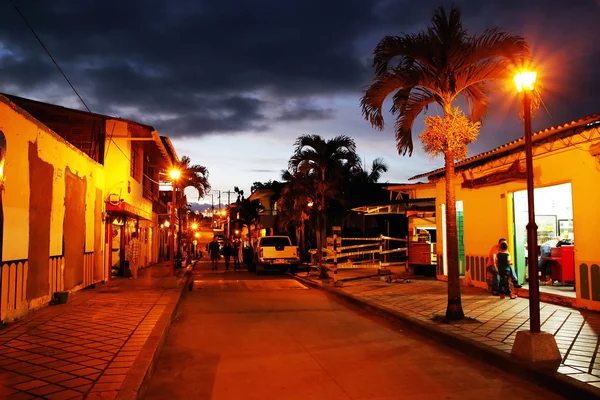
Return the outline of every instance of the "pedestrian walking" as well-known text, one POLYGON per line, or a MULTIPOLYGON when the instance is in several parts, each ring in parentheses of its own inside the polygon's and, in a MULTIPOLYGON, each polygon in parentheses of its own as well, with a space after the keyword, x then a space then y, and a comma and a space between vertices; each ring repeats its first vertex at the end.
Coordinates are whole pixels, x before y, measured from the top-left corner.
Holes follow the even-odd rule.
POLYGON ((126 258, 129 262, 129 267, 131 275, 130 279, 137 279, 138 274, 139 262, 140 251, 141 245, 137 237, 137 232, 133 232, 131 235, 131 239, 126 250, 127 256, 126 258))
POLYGON ((225 261, 225 269, 228 270, 230 269, 230 263, 231 257, 233 253, 233 247, 229 239, 226 239, 222 249, 222 253, 225 261))
POLYGON ((209 243, 208 247, 208 251, 210 254, 212 266, 212 270, 218 270, 218 263, 220 256, 220 246, 218 242, 218 238, 215 236, 213 239, 213 241, 209 243))
POLYGON ((238 240, 234 240, 233 245, 233 256, 234 270, 236 270, 240 269, 240 243, 239 238, 238 240))

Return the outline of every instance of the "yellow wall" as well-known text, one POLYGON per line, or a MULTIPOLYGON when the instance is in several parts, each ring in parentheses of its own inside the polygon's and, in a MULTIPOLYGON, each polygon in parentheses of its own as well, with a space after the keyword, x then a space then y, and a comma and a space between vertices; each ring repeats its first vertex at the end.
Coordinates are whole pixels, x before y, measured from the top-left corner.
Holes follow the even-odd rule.
POLYGON ((150 215, 152 212, 152 202, 143 197, 143 189, 141 181, 136 181, 130 174, 131 141, 128 137, 127 122, 116 120, 108 120, 106 123, 106 131, 108 136, 112 135, 112 143, 107 136, 106 142, 105 169, 105 183, 106 191, 105 196, 109 196, 112 193, 119 195, 125 202, 141 209, 150 215), (128 191, 128 183, 130 188, 130 194, 128 191))
POLYGON ((30 189, 35 195, 52 197, 50 256, 62 254, 65 184, 65 171, 67 167, 80 177, 87 177, 86 204, 86 251, 90 252, 94 250, 94 205, 97 189, 104 190, 104 174, 102 166, 96 163, 83 153, 32 118, 16 112, 4 102, 0 100, 0 128, 7 138, 7 153, 4 171, 5 177, 5 190, 3 194, 4 218, 3 260, 27 259, 29 243, 29 203, 30 189), (54 167, 53 193, 35 193, 35 188, 29 188, 29 172, 28 149, 30 142, 37 142, 38 155, 41 159, 54 167))

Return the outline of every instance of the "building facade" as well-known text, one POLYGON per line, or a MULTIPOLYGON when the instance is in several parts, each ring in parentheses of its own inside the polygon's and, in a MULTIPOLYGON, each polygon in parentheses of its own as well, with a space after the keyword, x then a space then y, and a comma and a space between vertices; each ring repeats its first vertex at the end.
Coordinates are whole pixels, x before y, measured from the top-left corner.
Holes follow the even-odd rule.
MULTIPOLYGON (((533 148, 535 211, 539 246, 551 240, 563 242, 563 246, 554 248, 547 261, 551 264, 551 280, 560 285, 572 283, 576 296, 573 305, 583 308, 600 310, 600 251, 596 242, 596 234, 600 226, 600 210, 596 205, 600 200, 600 114, 594 114, 560 126, 548 128, 533 135, 533 148)), ((487 288, 485 269, 490 248, 501 238, 506 238, 521 284, 525 281, 527 270, 526 226, 528 221, 524 139, 519 139, 487 152, 469 158, 456 164, 456 200, 459 253, 459 266, 464 283, 487 288)), ((435 222, 437 234, 437 277, 443 280, 447 277, 446 253, 445 192, 444 168, 410 178, 417 179, 427 178, 429 183, 421 187, 414 185, 410 196, 415 199, 431 197, 433 184, 435 198, 435 222)))
POLYGON ((158 259, 157 215, 153 211, 153 201, 158 198, 159 170, 171 160, 158 134, 150 127, 113 117, 79 111, 9 95, 0 95, 0 172, 2 188, 0 200, 0 250, 1 262, 0 321, 8 321, 26 314, 29 310, 48 304, 56 291, 75 291, 111 278, 115 264, 123 271, 123 248, 133 230, 137 230, 143 243, 143 264, 150 264, 158 259))

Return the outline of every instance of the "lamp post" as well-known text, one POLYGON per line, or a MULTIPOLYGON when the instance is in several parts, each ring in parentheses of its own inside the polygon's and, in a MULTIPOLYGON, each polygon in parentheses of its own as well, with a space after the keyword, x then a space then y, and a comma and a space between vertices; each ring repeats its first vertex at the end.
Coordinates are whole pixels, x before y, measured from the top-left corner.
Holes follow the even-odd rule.
POLYGON ((562 359, 555 339, 552 334, 541 331, 540 314, 539 282, 538 273, 537 225, 535 221, 532 141, 531 114, 531 93, 533 93, 537 72, 524 71, 517 74, 514 78, 517 90, 522 96, 524 122, 525 150, 526 165, 528 210, 527 238, 528 254, 530 331, 518 331, 511 352, 514 357, 546 367, 555 369, 559 366, 562 359))
POLYGON ((538 257, 537 240, 537 226, 535 221, 534 198, 533 162, 532 147, 531 108, 531 98, 530 93, 533 91, 536 78, 536 72, 521 72, 514 77, 518 93, 522 93, 522 98, 524 121, 525 151, 526 164, 527 186, 528 213, 527 234, 528 258, 529 290, 530 324, 530 331, 533 333, 540 333, 539 289, 538 269, 537 262, 538 257))
POLYGON ((174 238, 175 234, 175 218, 176 196, 176 180, 180 177, 181 173, 179 170, 173 169, 169 173, 172 183, 172 194, 171 217, 171 234, 170 238, 171 258, 171 262, 169 265, 169 276, 173 276, 175 267, 175 242, 174 238))

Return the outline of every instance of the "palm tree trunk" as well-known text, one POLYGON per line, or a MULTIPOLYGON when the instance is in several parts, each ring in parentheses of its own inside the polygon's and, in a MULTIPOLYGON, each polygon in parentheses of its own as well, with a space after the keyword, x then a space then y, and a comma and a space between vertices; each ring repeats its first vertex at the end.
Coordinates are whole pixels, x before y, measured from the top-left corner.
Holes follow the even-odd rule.
POLYGON ((443 261, 446 262, 448 273, 448 300, 446 314, 446 319, 450 321, 464 319, 464 314, 461 302, 458 251, 458 245, 456 215, 456 205, 454 179, 455 164, 454 163, 454 155, 450 152, 445 152, 445 159, 446 201, 446 237, 447 259, 443 261))

